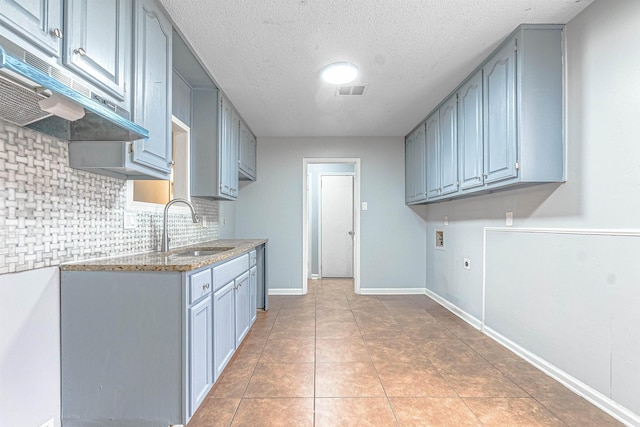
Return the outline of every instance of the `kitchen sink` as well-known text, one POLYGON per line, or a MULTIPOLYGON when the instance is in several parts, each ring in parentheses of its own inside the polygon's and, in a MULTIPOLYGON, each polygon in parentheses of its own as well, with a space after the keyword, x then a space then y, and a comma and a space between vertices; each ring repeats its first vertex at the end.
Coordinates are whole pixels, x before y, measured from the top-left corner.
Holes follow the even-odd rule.
POLYGON ((186 250, 181 251, 169 256, 182 257, 190 257, 209 256, 213 255, 233 249, 233 247, 209 247, 205 248, 193 248, 186 250))

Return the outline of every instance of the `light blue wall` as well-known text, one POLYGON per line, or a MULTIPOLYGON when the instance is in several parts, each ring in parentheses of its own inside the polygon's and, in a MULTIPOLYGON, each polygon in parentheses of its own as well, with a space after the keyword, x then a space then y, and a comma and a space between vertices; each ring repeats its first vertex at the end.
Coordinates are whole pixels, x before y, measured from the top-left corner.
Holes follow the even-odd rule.
POLYGON ((424 208, 409 208, 404 203, 404 139, 400 137, 333 137, 329 138, 258 138, 258 181, 242 188, 236 206, 236 237, 264 237, 269 239, 268 263, 271 289, 302 290, 302 248, 303 158, 361 158, 361 200, 368 202, 369 210, 361 212, 361 288, 424 288, 425 284, 425 221, 419 214, 424 208))
MULTIPOLYGON (((559 268, 548 264, 550 245, 563 245, 567 269, 576 265, 576 259, 588 259, 592 251, 575 243, 582 240, 568 234, 538 239, 513 239, 527 244, 526 257, 527 269, 513 262, 500 263, 498 250, 508 253, 504 247, 492 245, 484 252, 483 232, 485 227, 505 227, 505 212, 512 211, 514 215, 513 227, 545 229, 581 229, 585 230, 612 229, 621 232, 640 229, 640 146, 637 126, 640 115, 640 55, 636 54, 640 45, 640 2, 632 0, 596 1, 566 26, 566 100, 567 183, 543 185, 431 205, 427 209, 427 240, 426 265, 428 289, 477 319, 482 319, 483 289, 495 299, 510 304, 507 295, 495 295, 498 288, 510 291, 531 283, 523 277, 529 271, 549 272, 559 268), (445 230, 446 251, 433 249, 433 235, 436 229, 445 230), (488 277, 483 284, 483 260, 486 256, 488 277), (471 259, 471 271, 463 268, 463 258, 471 259), (511 278, 507 284, 491 281, 496 277, 511 278), (446 215, 450 225, 443 225, 446 215)), ((550 299, 562 309, 554 320, 566 327, 565 317, 576 327, 569 332, 577 340, 590 343, 580 350, 593 354, 604 354, 612 358, 601 365, 614 370, 611 379, 590 382, 588 375, 578 379, 590 385, 611 384, 611 389, 606 388, 598 390, 640 415, 640 400, 635 397, 640 379, 640 364, 634 362, 640 349, 638 334, 624 332, 624 323, 640 325, 640 315, 635 298, 602 300, 593 316, 585 317, 580 308, 592 304, 592 288, 610 288, 608 294, 635 295, 639 279, 630 280, 633 265, 616 265, 609 275, 606 270, 617 264, 614 254, 621 252, 616 243, 625 239, 603 239, 613 245, 607 261, 587 267, 599 273, 587 276, 593 282, 585 283, 585 272, 569 270, 551 286, 547 283, 541 284, 537 291, 551 294, 531 293, 531 308, 519 310, 533 325, 550 319, 552 307, 539 303, 550 299), (611 340, 593 339, 593 322, 618 339, 614 346, 611 340), (624 390, 624 384, 616 383, 616 378, 633 378, 635 390, 624 390), (616 327, 594 320, 603 313, 616 327), (625 359, 629 365, 616 363, 625 359), (626 333, 626 340, 619 336, 626 333)), ((557 366, 572 365, 574 373, 591 369, 572 359, 568 364, 563 340, 546 335, 547 342, 530 345, 530 336, 518 344, 557 366)), ((508 330, 507 324, 493 325, 496 330, 508 330)), ((486 307, 493 311, 501 304, 486 307)))
POLYGON ((309 194, 310 238, 309 240, 310 274, 319 274, 319 252, 318 248, 319 242, 319 208, 320 186, 320 177, 322 173, 355 173, 355 168, 353 164, 308 164, 308 185, 310 189, 309 194))

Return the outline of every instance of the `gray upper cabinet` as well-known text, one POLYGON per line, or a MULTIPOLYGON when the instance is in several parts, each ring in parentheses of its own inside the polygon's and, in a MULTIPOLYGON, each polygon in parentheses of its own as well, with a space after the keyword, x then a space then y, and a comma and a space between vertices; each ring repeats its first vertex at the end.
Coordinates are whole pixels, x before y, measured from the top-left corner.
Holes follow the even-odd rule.
POLYGON ((454 92, 429 115, 426 121, 426 171, 428 202, 446 200, 453 198, 539 183, 561 182, 565 180, 564 166, 565 146, 563 135, 563 25, 522 25, 515 30, 454 92))
POLYGON ((62 24, 62 0, 1 0, 0 5, 0 33, 6 37, 10 37, 15 40, 12 36, 14 35, 32 45, 37 47, 47 54, 56 57, 60 57, 61 40, 64 35, 62 24))
POLYGON ((479 71, 468 80, 458 91, 458 146, 460 186, 461 191, 483 185, 483 115, 482 71, 479 71))
POLYGON ((174 70, 173 72, 172 87, 172 112, 174 116, 188 126, 191 126, 191 88, 187 82, 174 70))
POLYGON ((94 1, 88 0, 65 0, 65 17, 64 56, 63 60, 64 65, 98 86, 118 100, 125 103, 128 99, 128 88, 130 84, 131 68, 130 62, 132 38, 132 5, 131 0, 94 1))
POLYGON ((192 93, 193 103, 191 135, 192 135, 191 150, 191 196, 227 200, 236 200, 238 192, 238 151, 239 118, 229 101, 216 89, 194 89, 192 93))
POLYGON ((134 141, 133 161, 149 168, 168 174, 171 168, 172 156, 171 130, 172 46, 172 26, 155 1, 149 0, 137 0, 135 14, 136 29, 135 34, 135 50, 134 55, 136 59, 135 98, 135 122, 148 129, 150 134, 149 139, 134 141))
POLYGON ((459 183, 458 178, 457 137, 457 96, 452 96, 439 108, 440 121, 440 138, 438 142, 438 163, 440 178, 440 194, 441 196, 457 192, 459 183))
POLYGON ((405 165, 406 183, 405 193, 406 203, 410 204, 423 202, 426 198, 425 153, 425 126, 424 123, 417 128, 406 138, 405 145, 405 155, 406 161, 405 165))
POLYGON ((437 111, 429 117, 428 117, 425 123, 425 141, 426 163, 426 187, 427 199, 439 197, 441 190, 441 183, 438 163, 439 151, 438 153, 440 134, 440 121, 439 112, 437 111))
POLYGON ((245 122, 241 120, 240 122, 239 155, 238 166, 239 178, 243 180, 248 180, 255 181, 257 176, 256 168, 257 154, 257 148, 256 137, 251 132, 245 122))
POLYGON ((493 55, 483 69, 484 73, 484 164, 485 182, 489 183, 517 176, 517 169, 516 165, 517 153, 516 112, 516 40, 512 39, 493 55))

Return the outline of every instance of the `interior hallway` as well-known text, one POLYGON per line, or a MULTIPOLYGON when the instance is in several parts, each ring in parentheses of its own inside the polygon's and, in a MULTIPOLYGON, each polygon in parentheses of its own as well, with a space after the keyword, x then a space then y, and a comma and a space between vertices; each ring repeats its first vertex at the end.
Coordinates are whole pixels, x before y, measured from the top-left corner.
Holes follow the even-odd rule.
POLYGON ((617 421, 464 322, 425 296, 363 296, 354 294, 352 279, 310 280, 306 296, 270 296, 270 311, 261 313, 244 342, 191 421, 188 427, 219 426, 491 426, 600 426, 621 425, 617 421))

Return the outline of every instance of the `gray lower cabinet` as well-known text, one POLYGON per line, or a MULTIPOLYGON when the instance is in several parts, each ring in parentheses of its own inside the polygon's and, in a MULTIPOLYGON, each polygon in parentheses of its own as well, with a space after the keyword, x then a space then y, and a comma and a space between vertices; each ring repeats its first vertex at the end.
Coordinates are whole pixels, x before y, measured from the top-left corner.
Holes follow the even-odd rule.
POLYGON ((249 272, 247 271, 235 280, 235 284, 236 296, 235 300, 236 304, 235 329, 235 338, 236 348, 239 346, 249 331, 251 324, 251 315, 250 311, 251 305, 250 300, 251 292, 250 287, 249 272))
POLYGON ((189 326, 188 352, 189 356, 188 373, 189 395, 189 409, 188 416, 191 418, 206 396, 214 382, 213 369, 213 325, 212 278, 210 268, 189 276, 190 288, 190 293, 189 297, 192 302, 188 310, 189 326))
MULTIPOLYGON (((435 202, 471 195, 541 183, 561 182, 565 180, 564 164, 565 148, 563 133, 563 25, 522 25, 515 30, 460 86, 427 117, 425 123, 427 202, 435 202)), ((410 160, 406 155, 407 169, 410 160)))
POLYGON ((214 368, 215 380, 217 380, 235 352, 236 347, 235 330, 235 281, 232 280, 214 293, 213 301, 214 317, 214 368))
POLYGON ((65 427, 92 427, 98 425, 126 427, 161 427, 187 423, 201 404, 246 335, 255 316, 256 292, 251 278, 257 278, 257 263, 250 269, 249 255, 245 254, 227 261, 188 272, 158 271, 61 271, 62 422, 65 427))
POLYGON ((250 306, 249 310, 250 314, 250 323, 252 326, 257 318, 257 289, 258 281, 257 266, 250 267, 249 275, 250 301, 250 306))

